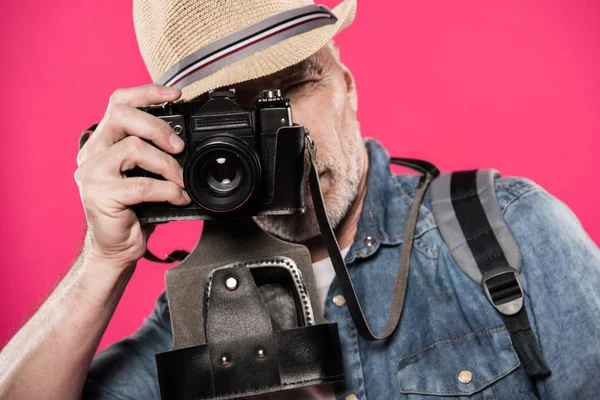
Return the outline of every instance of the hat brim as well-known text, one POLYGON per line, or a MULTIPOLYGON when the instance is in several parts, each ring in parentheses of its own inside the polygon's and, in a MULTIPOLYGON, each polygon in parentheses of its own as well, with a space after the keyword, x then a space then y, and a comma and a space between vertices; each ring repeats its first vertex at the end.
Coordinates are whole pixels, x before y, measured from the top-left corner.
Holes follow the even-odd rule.
POLYGON ((338 19, 336 23, 324 26, 287 39, 232 63, 207 76, 192 83, 182 88, 182 95, 180 101, 189 101, 211 90, 270 75, 305 60, 322 48, 338 33, 353 22, 356 11, 356 0, 345 0, 332 10, 338 19))

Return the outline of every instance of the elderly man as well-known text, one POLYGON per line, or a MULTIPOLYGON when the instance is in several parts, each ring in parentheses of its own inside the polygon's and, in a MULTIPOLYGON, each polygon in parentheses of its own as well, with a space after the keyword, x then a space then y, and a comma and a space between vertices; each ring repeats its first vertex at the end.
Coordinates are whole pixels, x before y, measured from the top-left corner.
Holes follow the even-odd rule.
MULTIPOLYGON (((222 0, 139 0, 134 5, 136 31, 142 55, 156 83, 114 91, 103 119, 78 156, 78 168, 75 174, 87 220, 87 236, 82 252, 72 269, 27 324, 11 340, 0 355, 0 397, 8 399, 74 399, 83 397, 93 399, 151 399, 160 397, 154 355, 169 350, 172 338, 168 305, 164 294, 158 298, 156 308, 135 334, 94 356, 95 350, 138 261, 145 254, 148 235, 129 206, 144 202, 167 202, 180 206, 192 202, 185 189, 181 167, 172 156, 183 151, 184 143, 166 123, 136 108, 143 106, 199 98, 212 89, 234 87, 239 104, 250 107, 263 89, 280 88, 292 103, 294 121, 307 127, 318 147, 317 164, 326 208, 366 317, 375 331, 381 331, 386 323, 406 225, 419 184, 413 175, 392 176, 388 167, 389 156, 379 142, 362 139, 357 118, 357 95, 353 77, 342 61, 332 37, 353 20, 356 0, 346 0, 332 11, 336 18, 297 30, 281 25, 278 40, 270 40, 265 35, 246 38, 251 52, 224 55, 211 66, 197 64, 201 58, 182 60, 236 32, 244 32, 280 14, 311 4, 308 0, 222 0), (137 165, 166 179, 127 177, 122 173, 137 165)), ((287 393, 285 398, 358 399, 515 399, 540 397, 551 399, 592 399, 600 393, 600 296, 600 252, 565 205, 527 179, 502 178, 495 181, 498 205, 522 253, 521 277, 525 293, 525 307, 543 359, 554 372, 533 378, 515 351, 514 338, 480 288, 458 266, 441 234, 428 197, 420 208, 416 225, 403 316, 395 332, 385 341, 366 341, 358 335, 321 239, 312 202, 308 197, 306 214, 255 218, 261 228, 277 237, 309 247, 325 319, 338 324, 347 382, 336 387, 309 387, 287 393)))

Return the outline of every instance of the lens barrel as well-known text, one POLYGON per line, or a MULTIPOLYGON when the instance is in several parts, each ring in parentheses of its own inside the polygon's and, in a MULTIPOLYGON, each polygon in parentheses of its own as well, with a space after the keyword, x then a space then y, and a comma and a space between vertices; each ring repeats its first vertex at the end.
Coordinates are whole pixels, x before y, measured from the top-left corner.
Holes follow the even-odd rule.
POLYGON ((213 136, 201 143, 184 167, 184 181, 186 189, 192 199, 201 207, 212 212, 229 212, 238 209, 250 199, 261 177, 260 161, 255 151, 246 143, 238 138, 231 136, 220 135, 213 136))

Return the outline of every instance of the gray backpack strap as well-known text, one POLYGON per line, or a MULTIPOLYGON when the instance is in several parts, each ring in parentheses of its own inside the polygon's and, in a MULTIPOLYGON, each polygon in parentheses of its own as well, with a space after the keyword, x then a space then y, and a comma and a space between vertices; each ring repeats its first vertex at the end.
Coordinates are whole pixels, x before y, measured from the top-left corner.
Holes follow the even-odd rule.
POLYGON ((519 273, 521 266, 521 258, 518 246, 506 224, 497 200, 495 188, 495 179, 500 176, 495 170, 470 170, 441 175, 431 183, 430 199, 434 216, 442 236, 457 264, 467 275, 480 284, 488 300, 498 311, 523 366, 532 380, 543 379, 551 374, 551 370, 545 361, 531 327, 524 302, 525 297, 519 273))
MULTIPOLYGON (((431 183, 430 193, 431 205, 434 217, 442 236, 448 247, 452 256, 461 269, 475 282, 481 283, 482 275, 470 249, 453 208, 451 193, 451 173, 443 173, 431 183)), ((495 170, 477 170, 477 190, 483 209, 496 238, 499 243, 510 266, 519 273, 521 269, 521 255, 517 244, 506 224, 496 196, 495 181, 501 175, 495 170)))

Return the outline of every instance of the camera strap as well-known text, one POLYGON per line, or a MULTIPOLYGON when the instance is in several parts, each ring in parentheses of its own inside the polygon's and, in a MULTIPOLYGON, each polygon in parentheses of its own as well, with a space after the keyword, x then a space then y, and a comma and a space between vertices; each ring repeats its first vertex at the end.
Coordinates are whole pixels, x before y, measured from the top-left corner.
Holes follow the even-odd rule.
POLYGON ((382 332, 378 336, 372 332, 362 310, 348 270, 341 254, 337 240, 328 218, 324 204, 318 176, 318 170, 316 164, 316 145, 307 133, 306 138, 310 164, 309 183, 316 216, 323 240, 331 261, 349 312, 357 330, 364 339, 368 341, 382 340, 390 336, 395 330, 401 317, 405 297, 415 230, 420 207, 428 187, 432 180, 439 175, 439 171, 433 164, 420 160, 401 158, 391 158, 390 163, 410 168, 422 174, 414 201, 412 205, 406 226, 399 264, 388 320, 382 332))
MULTIPOLYGON (((370 328, 361 307, 348 270, 340 251, 338 243, 326 212, 318 176, 318 170, 315 162, 316 158, 316 145, 307 132, 306 139, 310 164, 309 183, 316 216, 323 240, 345 299, 352 319, 358 331, 363 338, 368 341, 382 340, 390 336, 395 330, 401 317, 406 291, 415 230, 420 206, 431 181, 437 177, 440 172, 433 164, 420 160, 404 158, 391 158, 390 163, 406 167, 422 174, 414 201, 412 205, 406 226, 397 275, 388 319, 385 327, 379 335, 375 335, 370 328)), ((188 254, 184 251, 176 251, 170 254, 164 259, 160 259, 148 250, 144 257, 151 261, 163 263, 170 263, 183 260, 188 254)))

